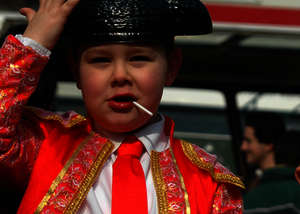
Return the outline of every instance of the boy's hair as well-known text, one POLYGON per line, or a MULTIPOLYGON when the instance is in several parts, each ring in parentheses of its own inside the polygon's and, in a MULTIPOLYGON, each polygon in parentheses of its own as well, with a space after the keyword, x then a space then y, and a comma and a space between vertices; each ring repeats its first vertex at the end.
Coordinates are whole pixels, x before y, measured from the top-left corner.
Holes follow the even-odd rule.
POLYGON ((275 158, 276 164, 283 164, 290 167, 297 167, 300 163, 300 131, 298 130, 289 130, 280 138, 279 143, 275 151, 275 158))
POLYGON ((285 133, 286 127, 285 129, 285 124, 283 120, 278 114, 269 112, 251 112, 246 115, 245 122, 245 126, 250 126, 254 129, 254 133, 256 137, 259 141, 259 143, 270 144, 274 144, 275 148, 278 143, 279 138, 285 133))

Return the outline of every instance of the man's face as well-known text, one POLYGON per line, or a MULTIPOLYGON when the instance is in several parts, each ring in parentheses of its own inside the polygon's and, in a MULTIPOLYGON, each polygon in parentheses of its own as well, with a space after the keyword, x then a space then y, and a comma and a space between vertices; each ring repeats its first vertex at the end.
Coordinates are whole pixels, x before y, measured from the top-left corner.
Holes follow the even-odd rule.
POLYGON ((170 71, 165 51, 161 48, 156 46, 150 46, 119 44, 106 44, 89 48, 82 53, 80 62, 79 75, 80 75, 78 85, 82 92, 88 114, 92 121, 95 130, 105 135, 133 131, 143 126, 150 120, 150 116, 133 105, 134 100, 151 111, 156 114, 165 84, 171 84, 176 76, 176 72, 174 69, 170 71))
POLYGON ((241 151, 245 152, 246 156, 246 160, 248 164, 253 165, 260 165, 264 159, 268 151, 269 146, 266 144, 260 143, 256 136, 255 137, 255 132, 254 128, 250 126, 246 126, 244 132, 244 138, 241 147, 241 151))

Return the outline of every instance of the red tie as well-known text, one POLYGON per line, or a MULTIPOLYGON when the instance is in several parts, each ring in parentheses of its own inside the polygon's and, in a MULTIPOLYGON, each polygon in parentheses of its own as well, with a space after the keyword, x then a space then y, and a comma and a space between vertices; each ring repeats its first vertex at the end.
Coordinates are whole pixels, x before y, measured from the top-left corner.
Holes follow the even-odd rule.
POLYGON ((134 136, 127 136, 124 140, 119 148, 117 152, 117 158, 113 165, 113 171, 112 194, 112 214, 148 214, 147 201, 147 195, 145 178, 143 170, 139 160, 144 148, 141 142, 134 136))

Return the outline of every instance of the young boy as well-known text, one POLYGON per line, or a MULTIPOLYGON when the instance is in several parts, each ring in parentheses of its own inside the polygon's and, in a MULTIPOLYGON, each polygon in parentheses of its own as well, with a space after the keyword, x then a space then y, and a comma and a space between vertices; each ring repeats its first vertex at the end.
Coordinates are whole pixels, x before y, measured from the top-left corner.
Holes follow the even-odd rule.
POLYGON ((181 56, 179 51, 172 47, 174 36, 184 34, 203 34, 211 31, 210 17, 203 4, 197 0, 174 1, 150 0, 131 1, 93 0, 41 0, 38 12, 25 7, 19 11, 27 17, 29 24, 23 35, 9 36, 0 51, 1 105, 0 109, 1 127, 0 155, 1 171, 15 179, 19 183, 27 183, 27 189, 17 213, 37 213, 183 213, 242 213, 242 204, 240 190, 243 185, 239 178, 235 176, 218 162, 214 156, 208 154, 198 147, 183 141, 173 138, 174 123, 171 119, 157 112, 164 85, 171 85, 181 64, 181 56), (25 107, 26 101, 35 88, 41 71, 48 60, 50 53, 63 31, 64 27, 74 42, 74 72, 78 74, 77 83, 82 92, 87 112, 86 118, 73 112, 62 114, 47 112, 40 109, 25 107), (197 19, 198 26, 191 25, 197 19))

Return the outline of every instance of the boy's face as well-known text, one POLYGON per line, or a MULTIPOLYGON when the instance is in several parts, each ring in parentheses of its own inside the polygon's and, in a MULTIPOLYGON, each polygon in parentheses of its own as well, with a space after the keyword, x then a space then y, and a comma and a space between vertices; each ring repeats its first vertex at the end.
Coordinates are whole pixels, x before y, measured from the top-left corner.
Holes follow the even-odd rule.
POLYGON ((83 51, 81 55, 79 70, 79 80, 78 85, 82 92, 88 114, 92 121, 95 130, 107 136, 114 133, 130 132, 139 128, 146 124, 152 118, 144 112, 133 105, 132 101, 135 101, 144 106, 153 113, 157 112, 164 86, 172 83, 176 75, 180 65, 176 60, 181 61, 175 57, 171 57, 171 63, 167 58, 165 50, 157 46, 151 46, 127 44, 106 44, 98 46, 90 47, 83 51))

